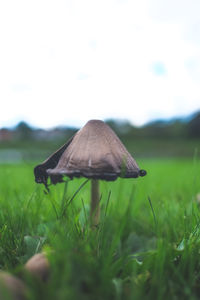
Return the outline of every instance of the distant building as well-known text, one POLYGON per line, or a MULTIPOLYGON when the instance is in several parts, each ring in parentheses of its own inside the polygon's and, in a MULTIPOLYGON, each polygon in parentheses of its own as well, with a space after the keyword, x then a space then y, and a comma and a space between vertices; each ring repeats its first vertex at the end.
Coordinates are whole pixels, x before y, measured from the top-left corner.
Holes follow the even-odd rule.
POLYGON ((45 130, 41 129, 37 129, 32 132, 33 139, 38 140, 55 141, 53 140, 59 139, 57 140, 65 138, 65 132, 59 129, 45 130))
POLYGON ((3 141, 11 141, 13 138, 13 133, 12 131, 5 128, 1 128, 3 129, 0 129, 0 142, 3 141))

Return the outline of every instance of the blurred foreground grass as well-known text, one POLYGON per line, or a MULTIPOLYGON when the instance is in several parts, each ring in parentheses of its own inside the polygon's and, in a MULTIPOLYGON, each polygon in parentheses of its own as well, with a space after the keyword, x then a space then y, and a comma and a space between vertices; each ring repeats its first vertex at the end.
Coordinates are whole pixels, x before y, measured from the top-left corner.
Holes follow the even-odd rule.
POLYGON ((192 159, 143 159, 139 164, 141 168, 147 170, 147 176, 139 179, 119 179, 114 182, 101 181, 102 198, 101 203, 101 221, 99 227, 95 230, 91 230, 88 223, 89 217, 90 182, 87 183, 71 201, 74 194, 85 179, 77 179, 55 186, 51 186, 49 195, 44 193, 44 187, 34 183, 33 170, 33 164, 0 165, 0 267, 13 273, 17 273, 30 256, 43 250, 47 250, 51 266, 51 276, 49 282, 45 285, 36 286, 28 283, 32 299, 117 299, 199 299, 200 286, 200 162, 197 156, 192 159))

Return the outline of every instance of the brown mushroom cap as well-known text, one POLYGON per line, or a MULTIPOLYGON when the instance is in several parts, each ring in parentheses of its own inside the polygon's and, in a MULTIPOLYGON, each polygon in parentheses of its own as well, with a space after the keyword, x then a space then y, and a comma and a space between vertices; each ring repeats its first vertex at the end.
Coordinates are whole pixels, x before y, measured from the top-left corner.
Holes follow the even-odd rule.
POLYGON ((2 300, 6 299, 19 300, 23 300, 27 299, 27 292, 28 292, 26 287, 22 281, 16 277, 6 272, 1 271, 0 274, 0 299, 2 300))
POLYGON ((48 278, 50 273, 50 267, 49 262, 46 257, 45 254, 41 253, 38 253, 33 256, 27 261, 25 265, 25 269, 31 274, 43 281, 47 281, 48 278))
POLYGON ((130 178, 134 178, 146 175, 146 171, 140 170, 136 162, 110 127, 102 121, 98 120, 90 120, 83 128, 79 130, 71 140, 56 152, 42 164, 37 166, 34 170, 36 179, 36 182, 44 182, 43 179, 50 177, 52 182, 55 183, 62 181, 63 175, 68 176, 71 178, 84 176, 82 177, 97 179, 102 179, 112 181, 117 179, 117 177, 130 178))

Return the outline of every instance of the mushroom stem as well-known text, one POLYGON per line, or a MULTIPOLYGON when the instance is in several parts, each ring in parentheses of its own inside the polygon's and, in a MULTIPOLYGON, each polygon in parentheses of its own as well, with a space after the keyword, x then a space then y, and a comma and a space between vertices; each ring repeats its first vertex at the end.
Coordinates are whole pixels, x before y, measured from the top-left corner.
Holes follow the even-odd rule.
POLYGON ((99 223, 100 211, 99 200, 100 202, 99 189, 99 181, 95 179, 92 179, 91 182, 91 208, 90 212, 91 224, 93 226, 97 226, 99 223))

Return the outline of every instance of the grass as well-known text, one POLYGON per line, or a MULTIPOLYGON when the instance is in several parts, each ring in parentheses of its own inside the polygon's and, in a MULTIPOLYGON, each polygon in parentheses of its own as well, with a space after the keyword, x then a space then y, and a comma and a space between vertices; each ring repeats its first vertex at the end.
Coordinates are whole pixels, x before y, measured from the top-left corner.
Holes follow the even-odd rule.
MULTIPOLYGON (((178 137, 170 138, 162 137, 164 138, 140 137, 129 136, 131 137, 120 136, 122 141, 129 151, 135 157, 161 158, 166 157, 172 158, 175 157, 192 157, 195 149, 200 149, 200 139, 184 138, 178 137)), ((11 161, 15 162, 18 160, 33 160, 42 161, 66 142, 66 139, 62 140, 48 141, 43 140, 39 141, 30 140, 26 140, 6 141, 0 143, 0 162, 11 161)))
POLYGON ((137 179, 119 179, 114 182, 101 182, 100 186, 102 195, 101 202, 101 221, 99 227, 95 230, 91 230, 88 223, 89 217, 90 184, 89 180, 77 193, 78 188, 84 183, 85 179, 76 179, 60 185, 51 186, 49 195, 44 193, 44 187, 34 183, 33 172, 33 164, 0 165, 0 268, 17 274, 30 256, 43 250, 47 251, 51 266, 51 276, 47 284, 38 286, 28 282, 30 293, 30 299, 85 299, 90 300, 125 299, 199 299, 200 285, 200 207, 196 197, 200 191, 200 162, 197 156, 193 159, 161 159, 153 160, 147 159, 139 162, 141 167, 147 170, 148 176, 137 179))

